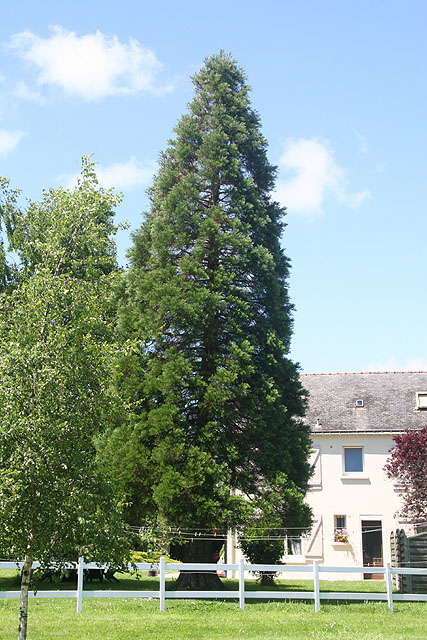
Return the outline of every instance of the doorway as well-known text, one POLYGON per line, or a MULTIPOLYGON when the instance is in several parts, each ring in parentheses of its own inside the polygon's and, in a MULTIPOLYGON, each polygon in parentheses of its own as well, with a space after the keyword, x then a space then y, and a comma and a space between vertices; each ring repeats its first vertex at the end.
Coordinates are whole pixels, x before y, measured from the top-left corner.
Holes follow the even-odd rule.
MULTIPOLYGON (((368 567, 383 566, 383 547, 382 524, 381 520, 361 520, 363 565, 368 567)), ((384 579, 383 574, 372 574, 364 574, 364 579, 384 579)))

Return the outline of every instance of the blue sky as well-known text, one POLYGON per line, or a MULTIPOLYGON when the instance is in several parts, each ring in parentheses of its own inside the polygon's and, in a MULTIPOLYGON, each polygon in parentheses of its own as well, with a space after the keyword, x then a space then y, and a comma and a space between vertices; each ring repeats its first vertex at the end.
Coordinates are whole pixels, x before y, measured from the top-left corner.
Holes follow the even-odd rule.
MULTIPOLYGON (((260 114, 271 160, 279 169, 276 197, 289 209, 283 245, 293 264, 289 292, 295 307, 292 356, 306 372, 427 369, 426 223, 427 97, 426 44, 427 4, 423 1, 361 0, 357 2, 293 0, 232 0, 207 3, 185 0, 179 2, 109 1, 38 2, 23 0, 3 6, 0 32, 0 175, 6 176, 30 198, 39 199, 42 188, 71 184, 82 155, 94 153, 101 181, 124 192, 124 200, 117 214, 118 220, 127 219, 135 230, 147 205, 145 190, 150 184, 157 158, 192 95, 191 75, 197 71, 205 57, 222 49, 232 53, 246 72, 252 89, 252 104, 260 114)), ((130 232, 122 232, 119 238, 119 257, 125 265, 130 232)))

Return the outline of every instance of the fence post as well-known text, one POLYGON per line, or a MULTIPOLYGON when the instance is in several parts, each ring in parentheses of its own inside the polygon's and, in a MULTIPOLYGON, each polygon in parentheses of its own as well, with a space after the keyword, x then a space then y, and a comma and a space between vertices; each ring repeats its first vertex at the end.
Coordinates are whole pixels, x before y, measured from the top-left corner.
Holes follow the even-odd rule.
POLYGON ((245 597, 244 590, 245 592, 244 571, 244 559, 242 558, 240 559, 239 568, 239 602, 240 608, 243 612, 245 608, 245 597))
MULTIPOLYGON (((409 540, 404 529, 401 529, 401 538, 403 542, 403 567, 411 568, 411 549, 409 540)), ((403 592, 413 594, 413 578, 412 574, 401 575, 403 583, 403 592)))
POLYGON ((391 565, 388 561, 386 564, 386 575, 385 573, 387 592, 387 597, 388 607, 390 611, 390 613, 393 613, 393 604, 392 585, 391 565))
POLYGON ((313 565, 313 571, 314 593, 314 605, 316 613, 320 611, 320 597, 319 574, 319 569, 318 560, 314 560, 313 565))
POLYGON ((159 592, 160 598, 160 611, 163 612, 165 611, 165 572, 166 574, 165 567, 165 557, 161 557, 160 560, 160 581, 159 588, 160 594, 159 592))
POLYGON ((81 613, 82 609, 83 588, 84 574, 84 558, 80 556, 78 561, 77 580, 77 613, 81 613))

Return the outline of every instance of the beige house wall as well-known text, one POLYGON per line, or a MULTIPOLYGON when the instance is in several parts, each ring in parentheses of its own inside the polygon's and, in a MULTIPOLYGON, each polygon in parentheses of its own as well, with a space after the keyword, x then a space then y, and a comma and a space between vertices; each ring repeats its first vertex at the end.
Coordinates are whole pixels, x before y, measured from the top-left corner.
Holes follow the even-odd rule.
MULTIPOLYGON (((327 566, 363 566, 362 520, 380 520, 382 525, 382 554, 384 562, 390 562, 390 534, 397 526, 402 527, 403 523, 395 517, 400 507, 400 500, 395 484, 386 477, 384 467, 390 450, 393 445, 392 434, 386 433, 352 433, 313 434, 313 448, 319 451, 316 472, 312 480, 314 485, 306 498, 314 514, 322 518, 322 543, 320 552, 317 557, 321 563, 327 566), (363 473, 344 473, 344 447, 354 447, 363 448, 363 473), (334 543, 335 517, 338 515, 345 515, 349 538, 348 543, 334 543)), ((360 579, 357 574, 349 574, 347 578, 360 579)))
MULTIPOLYGON (((362 520, 381 520, 382 536, 382 556, 384 562, 390 562, 390 533, 398 527, 404 527, 404 522, 395 517, 400 505, 400 499, 395 484, 386 477, 383 469, 390 450, 393 445, 392 434, 375 432, 361 433, 354 432, 344 433, 312 434, 313 448, 312 462, 316 465, 311 483, 312 487, 307 496, 307 501, 312 508, 315 519, 312 534, 303 541, 303 554, 297 557, 289 556, 283 557, 287 564, 310 564, 316 559, 321 565, 334 567, 363 565, 362 520), (353 446, 363 448, 363 473, 345 473, 343 456, 344 448, 353 446), (348 543, 334 543, 335 517, 338 515, 345 515, 349 538, 348 543)), ((242 553, 236 546, 234 537, 230 536, 228 542, 228 562, 238 562, 242 553)), ((359 580, 363 578, 362 574, 322 574, 321 579, 340 579, 359 580)), ((302 579, 306 575, 299 573, 290 573, 286 575, 291 579, 302 579)))

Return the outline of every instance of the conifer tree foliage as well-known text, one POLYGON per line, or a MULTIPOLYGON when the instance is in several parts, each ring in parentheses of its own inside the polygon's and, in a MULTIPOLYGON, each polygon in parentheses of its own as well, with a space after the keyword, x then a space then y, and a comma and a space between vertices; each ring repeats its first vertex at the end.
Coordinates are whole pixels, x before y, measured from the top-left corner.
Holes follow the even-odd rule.
MULTIPOLYGON (((105 448, 107 454, 120 460, 117 479, 126 490, 132 508, 129 516, 135 525, 145 516, 156 516, 160 523, 195 529, 236 526, 254 510, 262 508, 260 488, 275 484, 278 476, 298 492, 302 504, 310 472, 306 461, 310 445, 307 428, 299 421, 304 413, 304 402, 296 365, 287 358, 293 325, 287 287, 289 263, 280 246, 284 211, 271 197, 276 169, 267 160, 265 140, 261 133, 259 117, 250 104, 245 75, 230 56, 222 53, 209 58, 193 80, 195 94, 188 111, 177 124, 174 137, 161 155, 158 172, 150 192, 151 208, 138 232, 134 234, 120 320, 121 331, 140 338, 140 351, 123 362, 121 389, 136 406, 134 419, 114 432, 105 448)), ((193 561, 212 560, 207 543, 182 547, 182 558, 191 555, 193 561)), ((310 514, 304 510, 303 521, 308 525, 310 514)))

